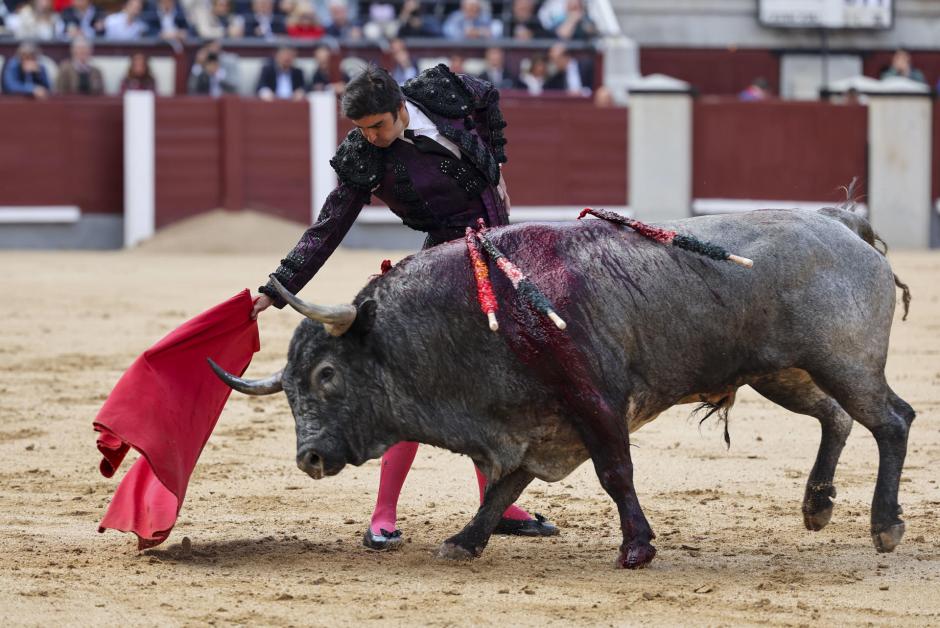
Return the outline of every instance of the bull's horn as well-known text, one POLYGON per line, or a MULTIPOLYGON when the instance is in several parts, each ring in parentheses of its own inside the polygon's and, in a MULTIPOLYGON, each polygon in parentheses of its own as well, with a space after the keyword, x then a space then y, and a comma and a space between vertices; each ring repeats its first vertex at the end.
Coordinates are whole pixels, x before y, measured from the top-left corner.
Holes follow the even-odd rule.
POLYGON ((357 308, 351 304, 332 306, 321 306, 306 302, 289 292, 273 275, 271 279, 273 285, 281 297, 294 309, 310 319, 323 323, 327 332, 334 336, 341 336, 351 327, 357 317, 357 308))
POLYGON ((217 376, 226 384, 233 389, 247 395, 257 396, 274 394, 282 391, 282 371, 279 371, 273 375, 267 378, 258 380, 248 380, 237 377, 227 372, 210 358, 207 358, 209 364, 217 376))

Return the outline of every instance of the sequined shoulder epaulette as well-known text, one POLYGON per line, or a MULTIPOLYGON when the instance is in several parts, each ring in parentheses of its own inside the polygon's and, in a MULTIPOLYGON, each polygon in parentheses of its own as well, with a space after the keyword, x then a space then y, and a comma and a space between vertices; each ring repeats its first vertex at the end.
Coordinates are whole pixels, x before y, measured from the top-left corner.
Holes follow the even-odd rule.
POLYGON ((384 155, 382 150, 368 142, 358 129, 353 129, 347 134, 346 138, 338 148, 330 163, 336 172, 341 183, 356 188, 368 191, 373 190, 379 183, 384 172, 384 155))
POLYGON ((427 108, 432 113, 449 118, 462 118, 473 113, 474 101, 473 95, 464 85, 460 78, 456 75, 444 64, 439 64, 403 84, 402 90, 405 96, 417 102, 427 108))

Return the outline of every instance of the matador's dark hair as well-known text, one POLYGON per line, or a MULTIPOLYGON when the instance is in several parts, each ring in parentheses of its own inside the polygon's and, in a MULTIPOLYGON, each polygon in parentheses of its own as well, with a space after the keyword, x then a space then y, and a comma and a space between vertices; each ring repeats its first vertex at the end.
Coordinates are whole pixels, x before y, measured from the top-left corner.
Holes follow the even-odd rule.
POLYGON ((399 86, 387 71, 370 63, 363 71, 348 82, 342 98, 342 114, 353 121, 367 116, 386 113, 391 113, 393 118, 397 118, 397 112, 404 99, 402 92, 399 86))

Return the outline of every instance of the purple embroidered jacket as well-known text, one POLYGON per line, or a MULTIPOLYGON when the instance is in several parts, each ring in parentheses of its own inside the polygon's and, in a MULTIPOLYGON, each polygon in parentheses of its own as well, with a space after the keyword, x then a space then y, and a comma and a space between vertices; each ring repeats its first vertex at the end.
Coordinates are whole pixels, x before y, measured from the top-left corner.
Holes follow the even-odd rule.
MULTIPOLYGON (((339 184, 329 195, 314 225, 307 229, 273 274, 290 292, 296 293, 310 280, 340 243, 373 193, 410 227, 430 234, 425 246, 461 237, 465 229, 482 217, 489 226, 507 224, 508 214, 497 190, 500 177, 500 164, 506 162, 503 131, 506 125, 498 106, 499 92, 489 83, 467 75, 455 75, 443 64, 424 72, 401 87, 403 94, 432 120, 442 135, 460 147, 462 157, 458 159, 442 145, 432 141, 411 143, 397 140, 385 150, 371 145, 357 129, 351 130, 330 163, 338 174, 339 184)), ((269 281, 260 291, 271 297, 277 307, 285 306, 269 281)))

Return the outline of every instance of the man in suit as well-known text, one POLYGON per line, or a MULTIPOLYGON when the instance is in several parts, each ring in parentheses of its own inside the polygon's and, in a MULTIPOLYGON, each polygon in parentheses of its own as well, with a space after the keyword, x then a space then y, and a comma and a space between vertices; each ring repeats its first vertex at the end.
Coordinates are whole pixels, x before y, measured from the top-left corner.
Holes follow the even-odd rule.
POLYGON ((588 62, 581 63, 571 56, 564 44, 556 43, 549 49, 549 61, 555 66, 555 73, 546 80, 544 86, 544 90, 563 90, 570 94, 590 95, 593 84, 593 70, 588 62))
MULTIPOLYGON (((355 125, 330 162, 338 174, 339 184, 328 197, 316 223, 308 229, 272 275, 293 294, 299 291, 321 267, 343 239, 372 194, 383 201, 410 228, 426 233, 425 249, 463 236, 465 228, 483 220, 489 227, 508 224, 509 200, 500 165, 506 162, 504 132, 506 124, 498 106, 498 91, 490 84, 469 75, 456 74, 442 64, 423 72, 400 88, 389 72, 371 65, 347 84, 342 101, 342 113, 355 125)), ((390 448, 383 457, 376 506, 362 543, 372 550, 394 549, 402 544, 402 533, 396 527, 397 500, 419 444, 403 441, 390 448)), ((559 530, 538 514, 534 518, 517 506, 508 508, 495 533, 550 537, 559 530)), ((286 304, 270 281, 262 287, 252 313, 254 317, 272 304, 282 307, 286 304)), ((487 479, 477 470, 481 498, 487 479)))
POLYGON ((104 13, 97 8, 90 0, 72 0, 72 4, 64 9, 60 15, 61 19, 60 26, 62 31, 60 35, 71 38, 81 35, 88 39, 104 35, 104 13))
POLYGON ((244 23, 244 36, 251 38, 274 39, 281 35, 286 35, 286 23, 283 15, 275 14, 273 0, 253 0, 251 13, 245 16, 244 23))
POLYGON ((201 72, 194 79, 192 87, 192 93, 202 95, 208 95, 214 98, 217 98, 224 94, 230 93, 234 93, 236 89, 235 85, 229 81, 225 69, 221 67, 219 56, 217 52, 209 52, 206 56, 204 63, 201 66, 201 72))
POLYGON ((63 60, 59 67, 59 71, 56 80, 56 93, 65 94, 101 95, 104 91, 103 77, 99 69, 91 65, 92 44, 81 35, 72 40, 70 59, 63 60))
POLYGON ((182 9, 175 0, 157 0, 154 6, 145 10, 142 17, 147 26, 146 37, 157 37, 169 40, 182 40, 191 34, 195 34, 182 9))
POLYGON ((294 66, 296 58, 296 50, 289 47, 280 47, 273 58, 269 60, 262 68, 256 91, 259 97, 267 101, 278 99, 285 99, 302 100, 305 95, 304 77, 301 69, 294 66))
POLYGON ((525 84, 522 83, 519 77, 509 71, 505 64, 505 57, 502 49, 498 47, 488 47, 485 52, 486 69, 478 77, 494 85, 498 89, 525 89, 525 84))

